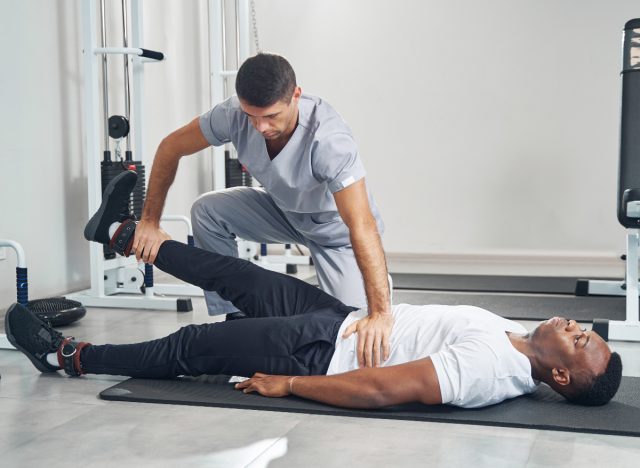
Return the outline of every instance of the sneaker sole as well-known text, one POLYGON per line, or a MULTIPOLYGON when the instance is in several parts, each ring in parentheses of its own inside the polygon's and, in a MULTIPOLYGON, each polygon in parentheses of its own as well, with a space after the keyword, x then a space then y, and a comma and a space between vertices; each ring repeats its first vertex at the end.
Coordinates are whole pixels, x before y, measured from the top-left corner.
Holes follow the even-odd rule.
MULTIPOLYGON (((95 241, 95 236, 100 223, 100 221, 109 203, 109 200, 120 180, 125 178, 130 171, 126 171, 111 180, 105 189, 102 195, 102 202, 97 212, 90 219, 84 229, 84 236, 87 241, 95 241)), ((137 181, 137 174, 136 179, 137 181)))
POLYGON ((8 310, 5 315, 5 333, 8 340, 13 346, 27 356, 32 363, 40 372, 45 373, 51 373, 55 372, 61 369, 54 368, 48 364, 46 365, 34 356, 28 351, 19 345, 16 340, 11 331, 11 327, 9 323, 9 317, 11 313, 21 313, 21 312, 14 310, 18 307, 14 303, 8 310))

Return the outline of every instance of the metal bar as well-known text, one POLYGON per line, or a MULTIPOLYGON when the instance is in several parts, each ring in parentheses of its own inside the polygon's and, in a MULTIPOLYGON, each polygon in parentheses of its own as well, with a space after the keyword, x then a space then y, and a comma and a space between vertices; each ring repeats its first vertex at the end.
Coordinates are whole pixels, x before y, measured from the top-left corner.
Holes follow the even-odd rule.
POLYGON ((640 234, 640 230, 636 229, 629 229, 627 237, 627 274, 626 278, 627 282, 626 309, 626 323, 632 324, 636 325, 640 323, 639 316, 638 280, 638 253, 640 234))
POLYGON ((93 49, 93 53, 97 55, 116 54, 126 54, 140 56, 143 54, 143 50, 141 48, 131 47, 101 47, 93 49))
POLYGON ((154 289, 157 294, 177 296, 189 296, 200 297, 205 295, 202 289, 190 284, 160 284, 156 283, 154 286, 154 289))
POLYGON ((626 284, 623 280, 618 281, 608 280, 588 280, 588 290, 587 295, 591 296, 592 295, 624 296, 627 294, 626 289, 626 284))
POLYGON ((227 51, 226 28, 226 0, 221 0, 220 4, 221 6, 221 33, 222 43, 221 41, 222 47, 222 68, 225 69, 227 68, 227 51))
MULTIPOLYGON (((209 29, 210 75, 210 97, 212 105, 220 103, 224 98, 224 79, 221 73, 225 68, 223 65, 222 29, 220 26, 223 20, 221 13, 222 7, 222 0, 209 0, 208 4, 209 16, 209 29)), ((225 189, 225 170, 224 147, 212 147, 213 159, 213 190, 225 189)))
POLYGON ((186 224, 188 229, 188 235, 193 235, 193 233, 191 221, 187 216, 179 215, 164 215, 161 217, 161 221, 176 222, 182 222, 186 224))
POLYGON ((17 267, 22 268, 27 268, 26 261, 26 255, 22 246, 18 243, 12 240, 6 239, 0 239, 0 247, 8 247, 12 248, 15 252, 17 257, 17 267))
POLYGON ((637 322, 631 323, 627 321, 610 321, 608 324, 608 337, 609 341, 621 341, 640 342, 640 326, 637 322))
MULTIPOLYGON (((103 94, 104 130, 104 150, 109 151, 110 147, 110 143, 108 131, 108 118, 109 114, 108 93, 108 80, 107 59, 106 55, 103 55, 102 60, 102 74, 103 94)), ((104 0, 100 0, 100 12, 101 34, 101 44, 103 48, 106 47, 107 36, 106 27, 106 21, 105 2, 104 0)), ((92 28, 94 23, 91 23, 92 28)), ((93 38, 91 43, 93 44, 93 38)))
MULTIPOLYGON (((241 65, 249 56, 249 50, 250 35, 249 26, 250 22, 249 15, 249 0, 236 0, 236 7, 235 11, 236 21, 236 58, 237 64, 236 68, 239 69, 241 65)), ((237 153, 234 147, 234 154, 237 159, 237 153)), ((236 75, 237 71, 233 74, 236 75)))
POLYGON ((235 44, 236 58, 235 56, 236 62, 236 68, 239 68, 241 63, 240 58, 240 27, 239 0, 235 0, 234 6, 235 26, 235 44))
MULTIPOLYGON (((93 1, 85 1, 80 3, 82 8, 84 71, 84 95, 83 118, 85 138, 85 145, 84 152, 87 158, 88 212, 87 220, 93 215, 100 205, 101 201, 101 180, 100 167, 95 157, 100 154, 99 141, 99 121, 96 117, 99 113, 100 108, 98 102, 99 93, 98 86, 96 57, 93 52, 96 45, 95 33, 96 15, 93 1)), ((89 247, 90 255, 91 293, 97 296, 104 294, 103 263, 104 259, 101 245, 92 242, 89 247)))
POLYGON ((150 297, 147 295, 130 295, 120 294, 111 296, 103 295, 96 296, 90 293, 90 290, 86 290, 64 296, 72 300, 77 300, 87 307, 125 308, 145 309, 154 310, 170 310, 174 311, 178 310, 177 305, 178 298, 150 297))
POLYGON ((238 17, 239 32, 238 35, 239 60, 238 67, 239 68, 242 62, 250 56, 250 9, 249 0, 239 0, 237 13, 238 17))
MULTIPOLYGON (((149 59, 144 59, 140 57, 134 57, 132 65, 133 95, 131 120, 132 142, 134 151, 146 167, 151 167, 150 161, 145 161, 148 157, 145 149, 143 140, 144 130, 143 107, 143 91, 144 63, 149 59)), ((142 44, 143 33, 142 6, 140 0, 132 0, 131 5, 131 39, 133 44, 138 45, 142 44)))
MULTIPOLYGON (((128 55, 123 56, 124 71, 124 83, 125 91, 124 95, 125 103, 125 117, 130 123, 130 94, 129 71, 129 59, 128 55)), ((127 0, 121 0, 122 10, 123 44, 125 50, 128 46, 128 41, 127 34, 128 30, 127 13, 128 7, 127 0)), ((126 147, 127 151, 131 151, 131 143, 129 134, 127 134, 126 141, 126 147)))

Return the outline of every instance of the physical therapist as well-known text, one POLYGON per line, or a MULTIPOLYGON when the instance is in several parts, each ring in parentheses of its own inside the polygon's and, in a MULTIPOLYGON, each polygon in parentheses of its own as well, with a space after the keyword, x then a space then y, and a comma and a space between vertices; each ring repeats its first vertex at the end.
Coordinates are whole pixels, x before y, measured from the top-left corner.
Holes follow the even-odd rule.
MULTIPOLYGON (((376 366, 388 358, 392 325, 388 276, 381 238, 384 226, 378 210, 365 182, 365 171, 350 129, 336 111, 324 100, 302 92, 296 81, 294 70, 286 59, 276 54, 260 53, 245 61, 238 71, 235 84, 236 94, 162 140, 154 158, 142 218, 136 230, 133 248, 138 259, 153 264, 163 238, 159 223, 168 191, 174 180, 181 157, 230 142, 235 146, 239 160, 263 187, 238 187, 206 193, 197 199, 191 210, 195 246, 228 256, 238 256, 236 237, 260 243, 292 243, 307 246, 313 259, 320 287, 347 305, 368 308, 367 316, 349 327, 344 335, 358 334, 357 354, 360 366, 376 366)), ((209 315, 227 314, 227 319, 240 318, 243 312, 213 292, 205 292, 209 315)))

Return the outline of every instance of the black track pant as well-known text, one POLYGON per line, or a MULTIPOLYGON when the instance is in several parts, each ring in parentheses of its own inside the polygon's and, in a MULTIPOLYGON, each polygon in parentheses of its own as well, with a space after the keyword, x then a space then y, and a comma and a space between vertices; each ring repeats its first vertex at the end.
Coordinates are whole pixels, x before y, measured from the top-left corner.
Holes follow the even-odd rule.
POLYGON ((247 261, 210 252, 173 241, 165 241, 159 250, 155 263, 158 268, 180 279, 206 290, 216 291, 246 314, 249 318, 224 322, 187 326, 164 338, 136 344, 118 345, 93 345, 82 349, 81 362, 84 373, 120 375, 143 378, 171 378, 181 375, 196 376, 204 374, 220 374, 250 376, 255 372, 289 375, 318 375, 326 372, 333 353, 338 331, 346 316, 355 309, 346 305, 318 288, 295 278, 266 270, 247 261))

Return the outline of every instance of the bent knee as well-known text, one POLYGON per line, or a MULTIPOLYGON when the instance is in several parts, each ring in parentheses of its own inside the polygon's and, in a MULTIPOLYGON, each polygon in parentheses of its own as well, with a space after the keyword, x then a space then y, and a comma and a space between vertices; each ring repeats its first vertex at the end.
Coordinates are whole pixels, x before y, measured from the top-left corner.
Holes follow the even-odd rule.
POLYGON ((200 226, 210 224, 211 221, 216 222, 222 221, 227 218, 228 212, 227 204, 222 193, 218 192, 209 192, 198 197, 192 205, 190 213, 193 226, 200 226))

